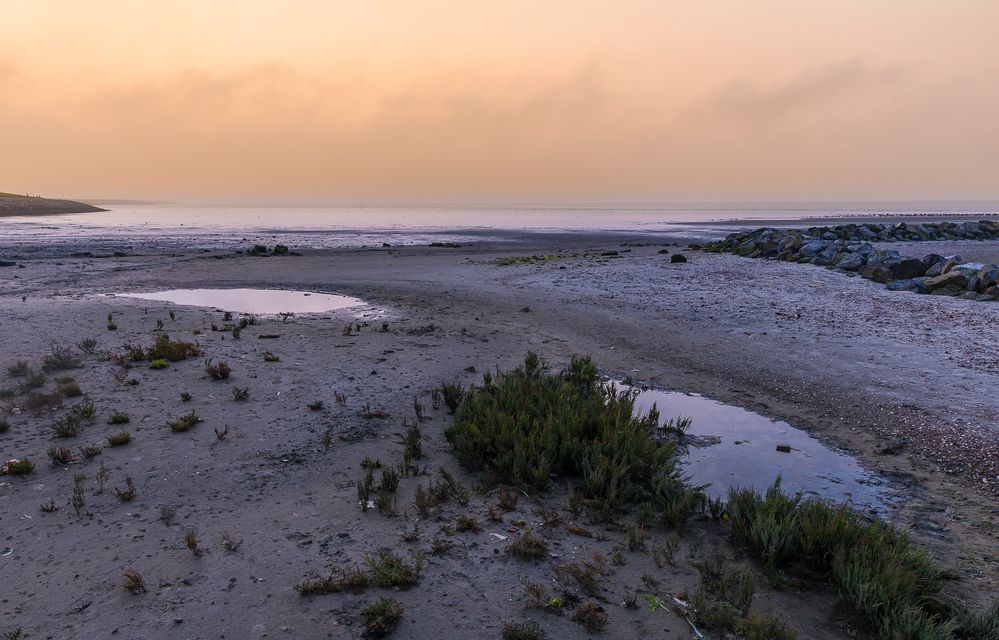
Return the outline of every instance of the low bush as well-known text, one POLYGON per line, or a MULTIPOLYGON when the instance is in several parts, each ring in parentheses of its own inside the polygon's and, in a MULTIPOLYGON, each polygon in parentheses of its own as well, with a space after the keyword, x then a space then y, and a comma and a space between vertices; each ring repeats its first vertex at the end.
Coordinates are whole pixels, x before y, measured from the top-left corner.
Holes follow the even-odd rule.
POLYGON ((366 637, 377 638, 385 637, 394 631, 401 620, 403 613, 403 606, 394 598, 384 597, 362 608, 361 615, 364 622, 366 637))
POLYGON ((703 487, 689 486, 677 467, 676 445, 659 437, 659 414, 654 410, 643 416, 634 415, 635 390, 620 391, 599 381, 596 365, 588 358, 575 357, 562 373, 552 374, 546 362, 531 352, 522 366, 507 372, 497 372, 490 384, 465 391, 454 421, 444 430, 458 460, 469 469, 488 471, 498 481, 540 489, 546 488, 552 475, 582 478, 583 493, 593 507, 606 511, 640 501, 652 504, 664 525, 678 526, 699 509, 704 499, 703 487))
POLYGON ((193 357, 197 357, 201 355, 201 350, 196 344, 182 341, 173 341, 165 334, 160 334, 156 338, 152 346, 146 349, 145 355, 150 361, 163 360, 171 362, 178 362, 193 357))

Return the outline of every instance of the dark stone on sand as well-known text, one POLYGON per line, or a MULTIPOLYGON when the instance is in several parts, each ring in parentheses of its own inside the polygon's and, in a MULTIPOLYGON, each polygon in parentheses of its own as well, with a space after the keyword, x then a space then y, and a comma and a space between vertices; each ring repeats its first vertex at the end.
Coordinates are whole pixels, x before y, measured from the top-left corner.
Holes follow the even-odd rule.
POLYGON ((673 254, 670 258, 670 263, 687 263, 687 258, 681 254, 673 254))
POLYGON ((901 260, 891 269, 893 278, 898 279, 909 279, 919 277, 924 275, 927 268, 921 260, 913 258, 905 258, 901 260))
POLYGON ((0 267, 11 267, 16 266, 16 262, 12 261, 10 261, 0 260, 0 267))

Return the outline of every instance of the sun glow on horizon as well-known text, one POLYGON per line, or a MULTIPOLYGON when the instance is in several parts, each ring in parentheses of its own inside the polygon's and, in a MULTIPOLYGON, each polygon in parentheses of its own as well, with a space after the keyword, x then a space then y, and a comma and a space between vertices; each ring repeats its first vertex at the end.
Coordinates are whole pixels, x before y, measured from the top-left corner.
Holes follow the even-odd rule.
POLYGON ((870 2, 607 2, 405 3, 179 1, 161 3, 6 0, 0 30, 0 190, 84 197, 191 198, 435 199, 543 198, 654 200, 999 198, 999 83, 999 4, 978 0, 956 3, 870 2))

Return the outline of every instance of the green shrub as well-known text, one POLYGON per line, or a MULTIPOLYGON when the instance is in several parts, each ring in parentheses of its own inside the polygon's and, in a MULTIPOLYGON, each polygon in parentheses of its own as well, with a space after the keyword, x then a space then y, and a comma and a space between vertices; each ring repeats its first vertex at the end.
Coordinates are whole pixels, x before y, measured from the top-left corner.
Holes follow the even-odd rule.
POLYGON ((159 358, 150 361, 149 368, 155 370, 164 369, 169 367, 169 362, 164 358, 159 358))
POLYGON ((954 638, 962 620, 975 619, 958 607, 948 605, 941 594, 946 572, 940 563, 924 548, 912 542, 907 532, 889 523, 868 520, 845 506, 832 506, 818 499, 802 500, 800 495, 789 496, 780 489, 779 479, 763 495, 744 489, 731 491, 727 507, 732 536, 752 551, 773 572, 802 563, 812 570, 827 576, 856 615, 868 625, 879 639, 916 638, 929 640, 954 638))
POLYGON ((42 357, 42 369, 47 372, 64 370, 82 367, 81 361, 71 349, 67 347, 52 343, 50 347, 50 352, 42 357))
POLYGON ((554 375, 537 355, 530 352, 523 365, 509 372, 498 372, 490 385, 465 391, 454 421, 444 430, 458 460, 469 469, 489 471, 497 481, 544 490, 551 476, 582 478, 584 495, 598 508, 608 510, 636 502, 649 500, 659 508, 663 521, 676 527, 697 510, 703 499, 703 487, 688 486, 678 470, 675 444, 656 437, 659 427, 659 414, 654 410, 643 416, 634 416, 635 390, 618 391, 614 386, 600 383, 596 365, 588 358, 574 357, 566 370, 554 375))
POLYGON ((201 420, 194 410, 182 416, 166 423, 173 432, 186 432, 192 428, 201 421, 201 420))
POLYGON ((118 411, 111 415, 107 423, 113 425, 124 424, 129 423, 130 419, 129 415, 125 412, 118 411))

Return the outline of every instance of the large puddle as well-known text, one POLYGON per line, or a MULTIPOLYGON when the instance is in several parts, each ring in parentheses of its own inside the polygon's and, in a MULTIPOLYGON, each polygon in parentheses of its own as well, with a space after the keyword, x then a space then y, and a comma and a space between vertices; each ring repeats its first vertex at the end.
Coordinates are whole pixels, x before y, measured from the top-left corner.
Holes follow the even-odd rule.
POLYGON ((180 305, 210 307, 235 312, 253 314, 314 313, 358 307, 365 304, 362 300, 347 296, 301 291, 266 289, 234 288, 236 289, 175 289, 157 292, 117 294, 122 297, 171 302, 180 305))
POLYGON ((897 499, 884 478, 865 469, 850 455, 824 444, 817 439, 783 421, 777 421, 741 408, 724 404, 693 394, 652 390, 639 392, 636 402, 636 411, 647 412, 655 403, 663 421, 680 416, 692 418, 688 434, 694 436, 683 460, 684 471, 697 483, 711 483, 708 492, 714 497, 726 495, 730 487, 754 487, 760 491, 771 485, 779 475, 785 491, 820 497, 836 503, 848 501, 856 508, 866 509, 885 515, 892 511, 892 503, 897 499))

